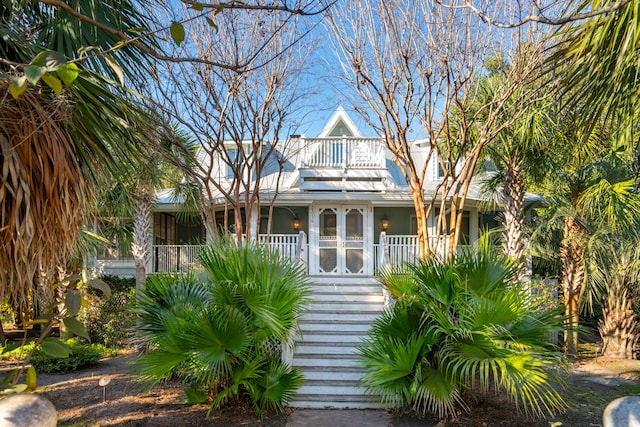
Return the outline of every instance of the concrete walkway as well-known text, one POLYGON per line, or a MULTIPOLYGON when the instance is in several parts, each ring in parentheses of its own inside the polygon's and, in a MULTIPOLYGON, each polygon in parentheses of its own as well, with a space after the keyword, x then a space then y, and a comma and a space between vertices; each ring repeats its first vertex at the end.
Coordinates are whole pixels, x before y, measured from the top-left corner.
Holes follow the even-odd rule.
POLYGON ((389 427, 393 426, 392 417, 389 413, 379 410, 330 410, 308 409, 297 409, 287 420, 286 427, 389 427))

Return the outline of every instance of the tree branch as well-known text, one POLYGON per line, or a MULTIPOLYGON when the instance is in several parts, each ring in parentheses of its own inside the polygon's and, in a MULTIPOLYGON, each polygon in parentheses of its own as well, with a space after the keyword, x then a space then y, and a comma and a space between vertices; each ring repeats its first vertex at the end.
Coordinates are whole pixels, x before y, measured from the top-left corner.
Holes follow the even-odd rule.
MULTIPOLYGON (((163 61, 176 63, 183 62, 197 63, 238 72, 243 71, 255 59, 255 55, 240 63, 234 64, 208 60, 200 57, 179 57, 169 56, 139 41, 158 32, 169 30, 170 26, 166 26, 146 34, 136 37, 131 37, 123 32, 80 13, 68 4, 60 0, 29 0, 33 3, 39 3, 51 6, 64 11, 80 21, 99 29, 120 39, 122 43, 109 50, 118 49, 127 44, 132 45, 156 59, 163 61)), ((200 5, 205 9, 215 9, 219 11, 226 9, 236 9, 252 11, 272 11, 285 12, 294 15, 311 16, 320 14, 329 9, 338 0, 330 0, 326 3, 322 0, 318 1, 322 6, 319 10, 309 11, 304 8, 294 8, 287 6, 286 2, 282 5, 249 5, 238 1, 211 3, 201 3, 190 0, 181 0, 184 4, 192 6, 196 4, 200 5)), ((206 16, 210 12, 205 12, 200 15, 182 21, 183 23, 206 16)), ((78 59, 74 63, 83 60, 78 59)))
POLYGON ((455 5, 446 3, 441 0, 434 0, 441 6, 451 9, 469 9, 475 13, 485 22, 493 26, 504 29, 515 28, 522 26, 528 23, 540 23, 554 26, 558 26, 577 21, 587 19, 601 15, 611 13, 627 5, 632 0, 620 0, 601 8, 582 13, 577 13, 565 16, 554 18, 546 17, 542 12, 542 8, 536 4, 536 8, 540 14, 534 14, 526 16, 517 22, 509 23, 501 22, 494 19, 481 9, 475 6, 470 1, 464 1, 462 5, 455 5))

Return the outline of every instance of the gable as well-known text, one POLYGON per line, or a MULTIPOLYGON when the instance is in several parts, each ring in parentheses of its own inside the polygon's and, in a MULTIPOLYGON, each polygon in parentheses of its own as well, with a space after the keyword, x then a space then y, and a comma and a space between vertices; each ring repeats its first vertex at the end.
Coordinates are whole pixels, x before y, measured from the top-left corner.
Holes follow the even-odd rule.
POLYGON ((347 136, 348 137, 362 137, 361 133, 344 109, 340 106, 328 120, 318 138, 335 137, 347 136))

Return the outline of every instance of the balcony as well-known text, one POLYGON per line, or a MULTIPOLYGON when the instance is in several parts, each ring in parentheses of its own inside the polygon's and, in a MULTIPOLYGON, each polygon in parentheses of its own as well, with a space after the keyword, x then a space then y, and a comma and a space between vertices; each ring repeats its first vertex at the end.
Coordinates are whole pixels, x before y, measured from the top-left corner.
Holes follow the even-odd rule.
POLYGON ((301 167, 306 168, 334 168, 338 169, 361 168, 385 168, 384 148, 381 140, 376 138, 362 138, 342 137, 340 138, 325 138, 303 139, 303 158, 301 167))
POLYGON ((385 151, 382 140, 376 138, 332 137, 325 138, 301 139, 302 156, 299 169, 301 178, 300 189, 304 191, 385 191, 384 180, 387 174, 386 166, 385 151))

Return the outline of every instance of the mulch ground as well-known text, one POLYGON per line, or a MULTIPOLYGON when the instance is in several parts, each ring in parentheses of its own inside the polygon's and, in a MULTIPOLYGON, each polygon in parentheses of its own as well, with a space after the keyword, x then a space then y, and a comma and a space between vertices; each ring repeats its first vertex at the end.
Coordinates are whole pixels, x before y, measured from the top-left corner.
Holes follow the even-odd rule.
MULTIPOLYGON (((103 360, 93 367, 68 374, 39 374, 38 379, 38 392, 52 401, 58 411, 60 426, 286 426, 288 414, 269 414, 262 420, 258 419, 250 406, 238 406, 219 411, 209 411, 208 405, 187 405, 183 403, 180 384, 168 382, 149 391, 141 391, 133 376, 130 363, 137 355, 130 353, 103 360), (99 384, 101 379, 109 384, 103 387, 99 384)), ((581 360, 574 365, 562 394, 569 403, 569 408, 566 413, 535 420, 529 419, 515 409, 512 403, 499 394, 476 395, 470 402, 470 412, 461 412, 454 418, 447 420, 438 420, 433 417, 422 417, 414 413, 393 413, 392 425, 405 427, 422 426, 503 426, 516 427, 520 426, 541 427, 557 426, 586 427, 601 425, 601 415, 607 403, 620 396, 640 393, 640 361, 613 361, 595 358, 581 360), (628 381, 616 386, 604 386, 585 379, 593 376, 622 377, 628 381)))

